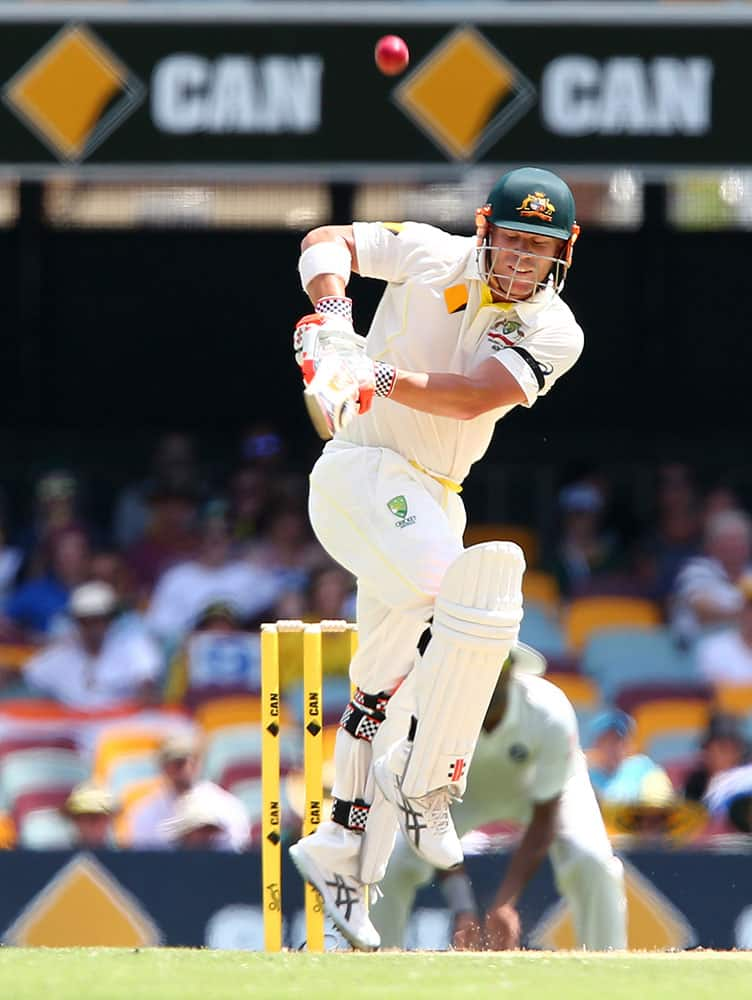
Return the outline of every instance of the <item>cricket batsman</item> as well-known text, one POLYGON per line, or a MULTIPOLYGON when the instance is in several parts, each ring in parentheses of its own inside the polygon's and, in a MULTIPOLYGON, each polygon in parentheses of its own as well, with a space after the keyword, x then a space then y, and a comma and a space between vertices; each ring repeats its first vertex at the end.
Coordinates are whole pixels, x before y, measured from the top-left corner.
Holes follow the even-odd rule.
MULTIPOLYGON (((462 867, 443 873, 441 886, 453 918, 453 946, 458 949, 509 949, 520 945, 520 922, 516 907, 518 897, 548 853, 558 889, 569 904, 579 946, 592 950, 621 949, 626 947, 626 905, 621 862, 613 855, 579 743, 575 713, 563 692, 543 678, 524 672, 515 648, 504 665, 483 722, 462 802, 453 804, 452 811, 458 835, 492 822, 513 821, 525 828, 487 912, 479 915, 470 879, 462 867)), ((384 947, 401 947, 417 888, 433 879, 434 868, 412 851, 404 839, 399 839, 381 886, 383 896, 371 910, 384 947)), ((519 658, 530 655, 526 648, 519 658)))
POLYGON ((582 331, 560 296, 578 233, 573 195, 562 179, 548 171, 525 166, 501 176, 476 216, 476 237, 455 236, 425 224, 356 223, 315 229, 304 238, 299 263, 300 280, 316 310, 296 324, 294 345, 313 419, 332 436, 311 473, 309 511, 314 531, 327 552, 358 579, 359 648, 350 668, 356 694, 344 712, 336 744, 332 818, 289 850, 300 874, 321 893, 327 913, 355 948, 373 950, 380 938, 369 917, 366 887, 382 880, 399 825, 414 850, 435 867, 449 870, 464 859, 450 811, 452 801, 461 796, 475 746, 501 667, 517 640, 522 611, 523 554, 516 544, 500 541, 463 548, 465 513, 459 493, 471 465, 485 454, 497 421, 518 405, 531 406, 577 361, 583 346, 582 331), (367 337, 355 333, 347 287, 351 271, 387 282, 367 337))

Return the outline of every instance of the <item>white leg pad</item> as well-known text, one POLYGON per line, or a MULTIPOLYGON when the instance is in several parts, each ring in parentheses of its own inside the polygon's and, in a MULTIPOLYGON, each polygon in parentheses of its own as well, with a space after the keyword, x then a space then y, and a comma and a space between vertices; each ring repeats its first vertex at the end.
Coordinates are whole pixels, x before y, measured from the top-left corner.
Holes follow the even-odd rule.
POLYGON ((403 776, 402 791, 408 797, 420 797, 435 789, 452 784, 462 788, 490 699, 504 661, 517 640, 522 613, 521 587, 525 564, 522 550, 512 542, 491 542, 474 546, 464 551, 447 570, 436 598, 431 641, 415 668, 417 727, 411 754, 403 776))

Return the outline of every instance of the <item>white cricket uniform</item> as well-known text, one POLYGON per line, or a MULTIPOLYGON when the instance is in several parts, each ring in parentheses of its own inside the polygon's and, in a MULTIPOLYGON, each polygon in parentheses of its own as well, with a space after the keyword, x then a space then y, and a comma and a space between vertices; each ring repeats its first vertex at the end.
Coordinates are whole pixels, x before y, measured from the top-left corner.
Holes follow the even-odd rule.
MULTIPOLYGON (((457 489, 473 463, 486 452, 495 425, 512 407, 503 407, 467 421, 422 413, 385 398, 375 398, 369 412, 356 418, 325 447, 310 476, 309 514, 316 536, 330 555, 357 578, 359 645, 349 673, 354 684, 369 695, 392 691, 412 670, 417 645, 447 569, 462 552, 466 516, 457 489)), ((359 274, 388 282, 367 337, 367 355, 405 370, 469 374, 491 357, 506 367, 523 388, 528 407, 575 363, 583 347, 583 334, 569 309, 551 288, 540 291, 526 303, 494 304, 476 266, 475 239, 451 235, 431 226, 411 222, 395 228, 379 223, 354 223, 353 227, 359 274)), ((334 798, 342 802, 375 801, 370 744, 340 731, 336 744, 334 798)), ((331 869, 356 875, 360 842, 322 824, 316 837, 333 845, 327 864, 331 869)), ((403 685, 399 700, 406 701, 413 685, 403 685)))
MULTIPOLYGON (((576 719, 570 703, 560 690, 543 678, 514 674, 509 683, 507 712, 501 722, 491 732, 482 731, 474 755, 463 800, 451 809, 459 835, 492 822, 509 821, 529 825, 536 804, 560 797, 556 837, 550 852, 557 886, 570 905, 580 946, 595 950, 626 947, 626 910, 621 863, 613 855, 579 744, 576 719)), ((431 867, 415 855, 405 841, 401 840, 391 859, 382 887, 384 896, 373 908, 373 920, 382 937, 382 946, 401 947, 416 890, 434 876, 431 867)))
MULTIPOLYGON (((360 646, 352 667, 352 680, 367 693, 392 689, 411 668, 413 651, 445 571, 461 551, 465 522, 464 505, 449 484, 460 485, 471 467, 487 450, 496 422, 514 407, 506 406, 467 420, 435 416, 377 397, 368 413, 357 417, 326 446, 311 475, 310 516, 316 535, 331 555, 358 578, 360 646)), ((494 305, 477 269, 474 237, 453 236, 427 224, 405 223, 397 232, 381 223, 354 223, 353 228, 360 275, 388 281, 367 337, 367 355, 405 370, 469 374, 490 357, 506 367, 524 390, 528 407, 574 364, 582 350, 583 335, 569 308, 551 288, 539 291, 529 302, 494 305)))

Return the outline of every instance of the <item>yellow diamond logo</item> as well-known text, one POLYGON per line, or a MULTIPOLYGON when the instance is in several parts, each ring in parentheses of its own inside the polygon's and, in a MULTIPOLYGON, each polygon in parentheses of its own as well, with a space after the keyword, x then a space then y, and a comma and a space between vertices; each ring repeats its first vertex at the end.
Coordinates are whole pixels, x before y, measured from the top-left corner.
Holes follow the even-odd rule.
MULTIPOLYGON (((673 949, 682 950, 697 944, 694 930, 685 917, 664 894, 632 865, 623 861, 628 920, 628 932, 627 949, 632 950, 662 950, 673 949)), ((572 916, 567 904, 562 899, 543 917, 531 936, 531 944, 537 948, 561 950, 570 950, 581 945, 577 940, 572 916)))
POLYGON ((6 84, 3 94, 5 102, 60 159, 70 162, 84 160, 141 102, 145 91, 143 86, 91 30, 82 26, 64 28, 6 84))
POLYGON ((535 101, 535 89, 523 74, 482 35, 473 28, 463 28, 454 32, 435 50, 427 56, 396 90, 394 96, 397 103, 436 144, 455 159, 466 160, 476 158, 506 132, 528 111, 535 101))
POLYGON ((153 946, 160 943, 161 933, 138 901, 119 884, 106 868, 93 856, 77 855, 33 898, 2 938, 6 944, 27 947, 130 947, 153 946))

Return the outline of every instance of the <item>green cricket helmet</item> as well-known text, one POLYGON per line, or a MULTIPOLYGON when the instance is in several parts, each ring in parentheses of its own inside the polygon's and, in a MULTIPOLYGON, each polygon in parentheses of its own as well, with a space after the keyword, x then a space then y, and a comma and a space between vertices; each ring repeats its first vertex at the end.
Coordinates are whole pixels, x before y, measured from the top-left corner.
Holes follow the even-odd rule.
POLYGON ((575 220, 575 201, 569 186, 554 172, 534 167, 522 167, 504 174, 491 189, 487 202, 476 214, 479 268, 487 284, 494 275, 493 265, 496 254, 490 238, 489 225, 515 231, 538 234, 564 240, 564 245, 558 257, 545 257, 551 264, 546 280, 537 284, 526 297, 547 284, 552 284, 558 292, 563 286, 567 270, 571 264, 573 247, 581 231, 575 220))

